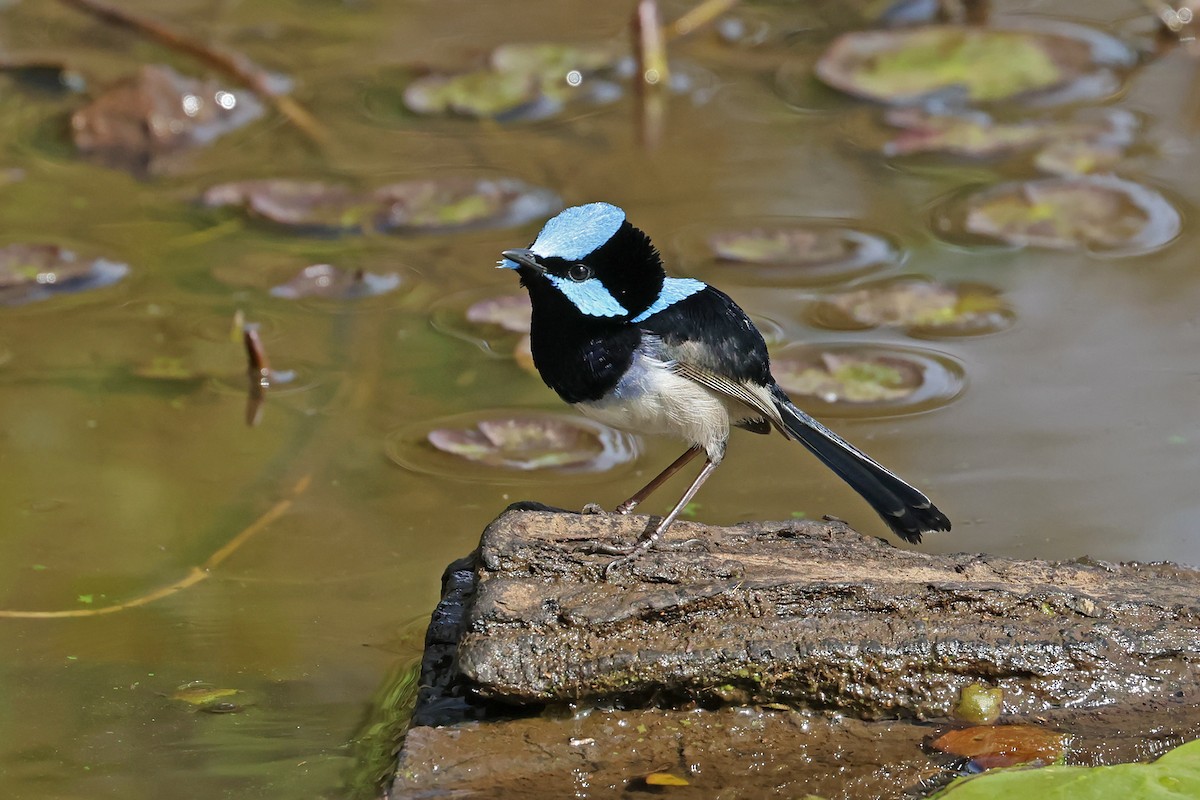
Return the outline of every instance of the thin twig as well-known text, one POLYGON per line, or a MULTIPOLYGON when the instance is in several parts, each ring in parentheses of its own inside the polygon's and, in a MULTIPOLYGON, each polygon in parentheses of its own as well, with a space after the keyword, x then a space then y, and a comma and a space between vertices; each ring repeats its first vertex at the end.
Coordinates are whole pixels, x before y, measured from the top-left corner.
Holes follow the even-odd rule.
POLYGON ((186 576, 170 584, 126 601, 103 607, 52 611, 0 610, 0 618, 19 619, 45 619, 90 617, 110 614, 146 605, 174 594, 199 583, 212 576, 212 571, 252 537, 285 514, 296 500, 309 486, 312 478, 311 474, 303 477, 293 486, 288 496, 280 500, 198 566, 192 567, 186 576))
POLYGON ((665 108, 662 88, 669 83, 668 61, 664 36, 656 0, 639 0, 631 21, 631 30, 637 75, 633 83, 637 100, 637 119, 639 135, 643 146, 650 148, 656 147, 661 139, 664 126, 665 108))
POLYGON ((265 393, 271 382, 271 371, 269 361, 257 330, 257 325, 243 323, 242 334, 248 362, 248 392, 245 419, 248 426, 253 427, 260 421, 265 398, 265 393))
POLYGON ((167 47, 190 55, 233 78, 270 100, 277 110, 314 143, 321 146, 326 144, 329 137, 322 125, 298 102, 279 88, 278 80, 240 53, 200 41, 175 30, 156 20, 145 18, 101 0, 59 0, 65 5, 93 16, 105 22, 126 28, 148 37, 167 47))

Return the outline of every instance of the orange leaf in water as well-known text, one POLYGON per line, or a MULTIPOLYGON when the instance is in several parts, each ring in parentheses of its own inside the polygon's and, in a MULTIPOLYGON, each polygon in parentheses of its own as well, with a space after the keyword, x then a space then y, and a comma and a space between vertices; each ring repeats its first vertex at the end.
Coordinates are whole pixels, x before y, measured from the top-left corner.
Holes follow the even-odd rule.
POLYGON ((1070 740, 1069 734, 1032 725, 998 725, 994 726, 981 726, 952 730, 932 742, 933 747, 941 751, 969 758, 984 769, 1036 762, 1046 764, 1062 760, 1070 740))

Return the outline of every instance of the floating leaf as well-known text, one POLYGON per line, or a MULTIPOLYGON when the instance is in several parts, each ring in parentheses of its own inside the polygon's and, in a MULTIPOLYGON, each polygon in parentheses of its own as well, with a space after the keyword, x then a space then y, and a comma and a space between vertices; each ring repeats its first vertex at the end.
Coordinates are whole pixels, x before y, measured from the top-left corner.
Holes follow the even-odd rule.
POLYGON ((963 721, 979 725, 990 725, 997 720, 1002 710, 1004 694, 1000 687, 988 687, 979 683, 972 683, 962 688, 959 698, 953 709, 954 715, 963 721))
POLYGON ((931 742, 931 746, 938 750, 969 758, 984 769, 1033 763, 1048 764, 1060 761, 1064 756, 1071 737, 1067 734, 1042 727, 1029 725, 987 725, 949 731, 931 742))
POLYGON ((428 75, 416 79, 405 88, 404 103, 409 109, 419 114, 451 114, 508 121, 520 119, 541 119, 557 113, 570 101, 609 102, 620 95, 620 89, 613 83, 592 78, 593 73, 610 67, 616 60, 615 52, 605 47, 581 47, 550 43, 504 44, 492 53, 488 68, 455 75, 428 75))
POLYGON ((208 706, 219 700, 239 694, 241 690, 229 688, 217 688, 204 684, 189 684, 180 687, 170 695, 170 699, 180 701, 195 706, 208 706))
POLYGON ((541 83, 536 77, 524 74, 481 70, 458 75, 430 75, 416 79, 404 90, 404 102, 409 109, 420 114, 441 114, 450 113, 475 117, 523 116, 537 118, 550 115, 558 110, 557 104, 539 108, 539 104, 551 102, 542 92, 541 83))
POLYGON ((78 292, 105 287, 122 279, 129 272, 126 265, 101 259, 81 260, 71 251, 56 245, 44 244, 12 244, 0 248, 0 306, 12 306, 46 299, 54 294, 78 292))
POLYGON ((1112 109, 1096 112, 1090 109, 1065 120, 1023 120, 1015 122, 1000 122, 981 112, 950 114, 934 113, 920 108, 889 109, 884 116, 885 124, 902 132, 890 137, 878 147, 886 156, 902 156, 920 153, 941 153, 974 158, 989 157, 1036 149, 1035 164, 1044 171, 1056 174, 1082 174, 1109 167, 1122 157, 1126 148, 1133 142, 1139 125, 1137 117, 1129 112, 1112 109))
POLYGON ((156 356, 149 362, 138 366, 133 369, 133 373, 139 377, 161 381, 191 381, 201 376, 186 365, 182 358, 156 356))
POLYGON ((994 287, 975 284, 947 285, 929 281, 908 279, 878 283, 827 296, 814 306, 813 321, 826 327, 843 328, 885 326, 904 327, 932 334, 964 335, 993 332, 1006 326, 1012 318, 1012 311, 994 287))
POLYGON ((958 779, 934 796, 934 800, 1007 800, 1011 798, 1035 798, 1039 800, 1110 800, 1115 797, 1131 800, 1177 800, 1200 797, 1200 739, 1183 745, 1167 753, 1152 763, 1134 763, 1092 767, 1052 765, 1035 769, 1003 770, 958 779))
POLYGON ((898 400, 913 394, 924 381, 920 366, 910 361, 893 357, 857 357, 845 354, 821 353, 818 357, 807 362, 783 362, 776 365, 775 372, 781 384, 790 392, 817 397, 828 403, 869 403, 898 400))
POLYGON ((663 772, 655 772, 645 776, 644 781, 647 786, 686 786, 691 785, 686 778, 669 773, 663 772))
POLYGON ((285 180, 247 181, 217 185, 206 191, 202 200, 209 206, 242 206, 255 215, 289 227, 330 232, 396 231, 407 232, 442 232, 482 227, 504 227, 522 224, 557 210, 561 203, 552 192, 510 178, 488 179, 449 177, 395 183, 370 191, 359 191, 345 185, 285 180))
POLYGON ((489 466, 521 470, 531 470, 581 466, 598 458, 606 449, 594 430, 554 416, 523 416, 482 420, 472 429, 437 429, 429 432, 426 439, 437 449, 489 466))
POLYGON ((286 283, 272 288, 269 293, 273 296, 288 299, 299 299, 309 297, 316 297, 345 300, 375 296, 395 290, 400 284, 400 276, 395 273, 379 275, 362 271, 348 271, 326 264, 316 264, 303 268, 298 275, 286 283))
POLYGON ((775 230, 754 229, 745 231, 722 232, 711 236, 708 241, 714 253, 720 258, 732 261, 755 263, 807 265, 821 265, 848 259, 854 254, 855 244, 846 237, 840 229, 794 228, 775 230))
POLYGON ((1165 198, 1145 186, 1111 176, 1093 176, 1072 178, 1056 178, 998 185, 973 193, 965 200, 963 229, 968 233, 990 237, 1015 245, 1062 249, 1080 249, 1127 252, 1145 252, 1163 246, 1174 238, 1181 229, 1181 216, 1165 198))
MULTIPOLYGON (((816 75, 828 85, 856 96, 890 104, 912 104, 935 95, 950 93, 961 95, 972 102, 993 102, 1058 88, 1097 70, 1099 60, 1108 57, 1084 38, 1030 30, 1003 30, 972 26, 930 26, 913 29, 848 32, 837 38, 816 64, 816 75)), ((1132 59, 1123 53, 1112 57, 1124 65, 1132 59)))
POLYGON ((498 296, 484 299, 473 304, 467 309, 466 317, 471 323, 496 325, 514 333, 528 333, 530 329, 531 306, 527 293, 522 292, 515 294, 498 296))
POLYGON ((149 168, 157 158, 186 148, 207 144, 224 134, 256 119, 263 114, 263 107, 256 97, 246 90, 228 88, 212 80, 202 81, 184 77, 167 66, 147 65, 133 77, 121 80, 71 117, 71 127, 75 145, 82 153, 112 166, 139 171, 149 168))

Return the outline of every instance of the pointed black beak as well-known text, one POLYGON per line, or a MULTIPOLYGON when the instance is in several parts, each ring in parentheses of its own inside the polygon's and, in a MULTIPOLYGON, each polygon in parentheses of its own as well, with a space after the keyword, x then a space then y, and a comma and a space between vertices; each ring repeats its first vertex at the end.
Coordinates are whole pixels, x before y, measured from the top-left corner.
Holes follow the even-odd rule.
POLYGON ((525 249, 512 249, 501 252, 505 260, 500 262, 499 266, 503 268, 518 269, 522 266, 530 267, 544 273, 545 269, 538 261, 537 257, 531 250, 525 249))

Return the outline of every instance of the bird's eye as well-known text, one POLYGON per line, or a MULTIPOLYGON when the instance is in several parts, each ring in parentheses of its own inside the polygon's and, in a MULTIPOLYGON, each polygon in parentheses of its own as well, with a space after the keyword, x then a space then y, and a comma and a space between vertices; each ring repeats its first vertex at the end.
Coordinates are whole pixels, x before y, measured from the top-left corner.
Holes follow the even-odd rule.
POLYGON ((592 277, 593 273, 592 269, 584 263, 575 263, 570 266, 567 271, 567 277, 573 281, 578 282, 584 281, 592 277))

